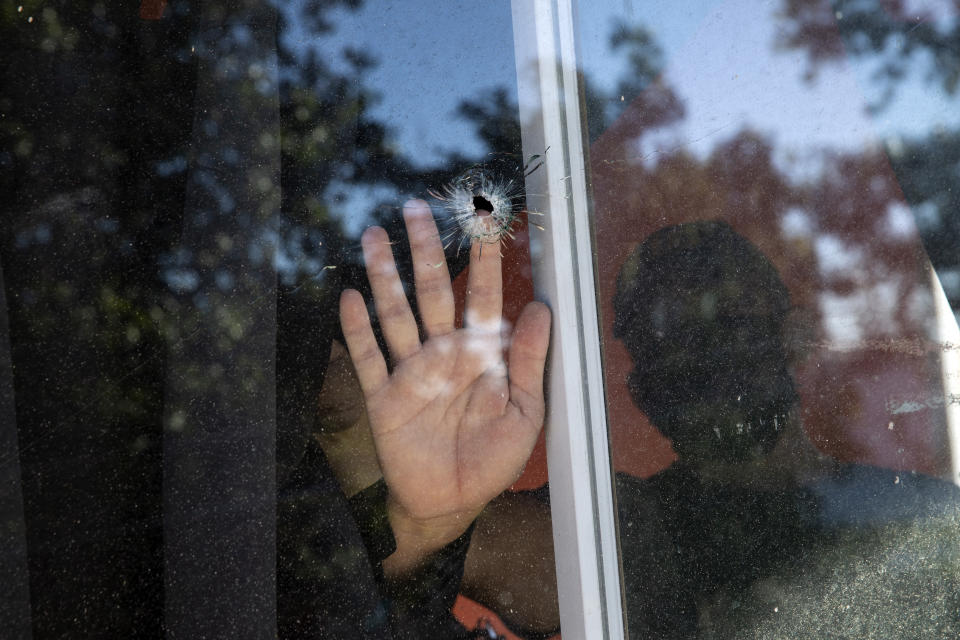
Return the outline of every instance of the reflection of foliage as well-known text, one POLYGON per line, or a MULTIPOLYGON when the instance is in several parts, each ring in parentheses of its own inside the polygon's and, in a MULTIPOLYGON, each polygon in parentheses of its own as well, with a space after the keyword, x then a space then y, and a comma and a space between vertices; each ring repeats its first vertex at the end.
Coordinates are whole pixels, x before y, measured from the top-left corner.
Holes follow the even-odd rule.
POLYGON ((636 95, 656 79, 663 70, 664 62, 663 52, 650 32, 641 26, 629 27, 621 22, 614 28, 609 41, 611 51, 615 53, 624 48, 628 49, 627 55, 630 71, 628 76, 620 80, 620 87, 631 87, 619 92, 622 96, 626 94, 636 95))
MULTIPOLYGON (((928 11, 915 12, 902 0, 787 0, 785 12, 786 46, 806 50, 810 65, 808 73, 811 77, 822 64, 848 56, 875 67, 873 80, 883 91, 883 97, 875 109, 882 109, 888 105, 906 80, 917 73, 918 65, 926 65, 926 81, 939 83, 946 95, 955 97, 960 76, 960 21, 956 20, 956 8, 942 8, 953 14, 953 20, 942 20, 928 11)), ((912 208, 933 265, 938 269, 958 273, 960 269, 960 202, 956 187, 958 163, 960 159, 960 137, 954 132, 937 131, 922 139, 895 141, 887 147, 890 160, 908 202, 912 208)), ((955 310, 960 309, 960 288, 945 281, 947 295, 955 310)))
MULTIPOLYGON (((132 629, 161 629, 162 602, 150 596, 164 591, 159 558, 162 419, 169 382, 168 351, 189 348, 175 373, 177 386, 214 407, 220 398, 259 398, 271 367, 242 348, 258 330, 250 304, 272 303, 274 282, 262 282, 274 259, 309 272, 324 265, 316 229, 337 229, 326 210, 327 187, 335 181, 380 182, 396 156, 385 149, 383 126, 364 116, 369 97, 359 80, 369 62, 351 54, 352 72, 337 75, 317 61, 296 66, 314 90, 291 89, 284 113, 283 158, 287 178, 303 188, 287 190, 284 211, 278 212, 270 164, 257 161, 277 149, 271 121, 262 122, 262 129, 242 128, 243 116, 262 112, 272 90, 270 51, 241 24, 223 28, 234 14, 215 3, 170 2, 163 20, 143 23, 131 8, 114 9, 96 0, 53 5, 30 2, 0 8, 0 49, 3 61, 0 130, 0 249, 10 317, 10 338, 15 371, 17 423, 33 567, 46 582, 32 594, 35 611, 62 613, 36 617, 36 631, 42 635, 129 636, 132 629), (194 118, 199 92, 218 90, 212 82, 197 88, 196 69, 205 64, 236 90, 194 118), (200 29, 204 18, 216 27, 200 29)), ((305 25, 320 32, 333 27, 323 19, 332 5, 351 3, 309 3, 305 25)), ((166 425, 175 432, 193 427, 175 410, 166 425)))
MULTIPOLYGON (((199 395, 236 396, 235 374, 216 364, 238 351, 252 333, 248 305, 252 292, 273 290, 247 266, 276 264, 286 285, 319 275, 354 242, 332 212, 345 191, 383 189, 422 194, 483 159, 450 155, 441 166, 422 168, 391 145, 388 125, 369 115, 378 97, 364 82, 375 61, 353 49, 342 53, 345 70, 335 70, 330 60, 278 39, 279 88, 271 84, 272 46, 258 49, 244 29, 219 31, 210 50, 192 51, 201 19, 190 2, 171 1, 163 21, 141 22, 134 12, 94 0, 52 4, 26 0, 0 8, 0 50, 2 57, 0 108, 0 249, 9 305, 26 497, 32 533, 50 545, 31 552, 70 564, 55 536, 67 530, 103 562, 100 569, 35 593, 37 610, 63 609, 63 628, 49 629, 48 635, 114 636, 83 621, 113 618, 105 609, 129 611, 137 624, 161 615, 137 599, 137 588, 162 591, 162 580, 138 552, 139 538, 155 534, 166 350, 211 335, 204 366, 184 366, 182 384, 199 395), (260 130, 232 130, 233 111, 257 112, 278 88, 281 202, 275 207, 275 176, 243 153, 251 148, 269 157, 276 145, 269 122, 260 130), (195 115, 197 65, 222 63, 233 75, 241 101, 195 115), (269 207, 238 211, 237 193, 256 193, 269 207), (179 240, 185 225, 203 239, 189 246, 179 240), (184 202, 189 191, 200 200, 185 218, 184 202), (120 588, 122 596, 84 598, 90 593, 111 594, 120 588)), ((643 176, 643 199, 621 204, 633 212, 686 208, 702 216, 764 218, 793 206, 823 207, 823 231, 840 233, 886 205, 876 200, 847 213, 840 205, 868 188, 855 182, 791 190, 772 165, 768 143, 746 132, 720 148, 704 163, 681 152, 643 176)), ((684 115, 682 102, 660 78, 664 56, 649 31, 619 26, 610 37, 611 52, 627 57, 627 72, 610 96, 583 79, 593 141, 632 103, 639 105, 639 132, 673 123, 684 115)), ((949 136, 937 141, 938 156, 920 142, 908 144, 895 162, 910 202, 931 199, 939 213, 930 228, 941 252, 956 251, 958 228, 955 170, 960 142, 949 136)), ((489 150, 520 155, 520 124, 508 91, 496 88, 462 104, 458 111, 489 150)), ((944 85, 952 91, 956 84, 956 50, 946 36, 923 25, 870 26, 871 44, 898 35, 935 52, 944 85)), ((361 0, 311 0, 280 5, 280 29, 294 22, 308 38, 334 31, 331 9, 357 9, 361 0)), ((812 269, 810 239, 778 239, 762 249, 769 255, 786 255, 793 269, 812 269)), ((260 387, 268 364, 243 354, 235 366, 251 375, 241 382, 247 391, 260 387)), ((874 158, 837 160, 842 175, 855 175, 874 158)), ((367 217, 397 223, 392 206, 371 212, 367 217)), ((318 307, 332 307, 320 288, 305 287, 318 307)), ((793 0, 789 16, 805 19, 807 3, 793 0)), ((211 17, 230 12, 215 3, 204 3, 211 17)), ((171 428, 185 428, 173 414, 171 428)))
POLYGON ((458 115, 475 125, 477 135, 487 148, 492 151, 520 154, 520 125, 517 115, 517 106, 510 98, 508 91, 504 88, 497 88, 490 92, 486 92, 476 100, 462 101, 458 109, 458 115))
MULTIPOLYGON (((901 202, 900 186, 890 173, 884 153, 826 156, 821 171, 804 183, 796 183, 783 174, 772 160, 773 147, 763 136, 745 130, 727 142, 718 145, 704 161, 681 149, 664 157, 653 167, 628 166, 631 188, 625 193, 617 187, 621 169, 605 168, 597 173, 598 189, 617 193, 616 206, 626 212, 662 212, 663 224, 721 218, 741 230, 755 230, 750 239, 774 262, 795 295, 807 296, 793 299, 793 304, 811 313, 805 320, 812 322, 820 307, 819 295, 844 297, 892 286, 894 300, 911 300, 922 294, 915 287, 925 289, 925 280, 913 278, 916 266, 915 238, 909 230, 896 227, 897 203, 901 202), (845 259, 843 266, 826 263, 818 256, 818 249, 826 245, 845 259)), ((927 335, 928 307, 897 304, 888 308, 875 300, 871 313, 859 314, 854 324, 866 339, 894 335, 927 335)))
POLYGON ((321 35, 333 31, 336 27, 329 19, 329 11, 339 6, 351 9, 356 9, 360 7, 363 0, 307 0, 301 3, 277 3, 289 12, 288 19, 294 21, 301 26, 305 32, 315 35, 321 35))
POLYGON ((665 63, 662 51, 650 32, 642 26, 628 26, 622 23, 615 26, 610 36, 609 45, 611 53, 625 55, 628 65, 624 75, 620 78, 612 94, 607 95, 588 77, 583 77, 583 88, 589 139, 594 140, 610 126, 628 105, 632 105, 631 112, 643 120, 637 125, 645 130, 664 126, 683 118, 683 104, 670 87, 663 83, 660 77, 665 63))
MULTIPOLYGON (((56 7, 25 3, 21 12, 9 5, 0 17, 0 37, 4 58, 0 166, 0 187, 5 197, 0 207, 3 224, 2 252, 9 281, 16 282, 11 331, 23 339, 13 344, 29 362, 31 350, 54 344, 69 330, 77 346, 90 350, 89 363, 108 354, 117 359, 91 379, 83 379, 84 367, 66 367, 58 374, 66 395, 78 398, 65 413, 104 409, 109 416, 129 402, 115 403, 116 397, 136 397, 149 370, 126 376, 140 358, 151 354, 159 317, 154 294, 157 254, 176 232, 168 202, 182 191, 190 117, 184 91, 194 83, 182 6, 163 28, 141 30, 134 12, 111 13, 100 3, 80 2, 56 7), (138 41, 127 36, 139 32, 138 41), (130 340, 115 342, 118 335, 130 340)), ((54 407, 26 400, 21 410, 49 414, 54 407)), ((28 386, 25 397, 52 390, 28 386)), ((128 445, 140 438, 133 428, 128 445)), ((150 410, 134 412, 147 420, 150 410)))
MULTIPOLYGON (((364 85, 364 75, 376 64, 366 54, 349 49, 342 54, 348 70, 341 76, 313 49, 300 47, 282 37, 279 42, 282 151, 284 212, 301 225, 329 220, 331 203, 336 202, 344 185, 390 183, 398 172, 404 173, 404 163, 389 146, 386 126, 370 118, 366 112, 379 98, 364 85)), ((314 6, 311 19, 300 23, 301 27, 319 19, 314 6)), ((281 13, 281 30, 291 17, 281 13)), ((323 21, 324 28, 316 35, 332 30, 332 26, 323 21)), ((355 9, 360 3, 352 0, 347 5, 355 9)))
MULTIPOLYGON (((626 220, 642 211, 659 219, 652 227, 698 220, 723 219, 738 229, 769 229, 771 233, 756 234, 751 238, 767 256, 772 257, 787 284, 808 281, 814 277, 812 237, 792 237, 779 234, 777 219, 799 204, 800 196, 771 161, 772 150, 769 143, 759 135, 746 130, 727 142, 717 146, 707 159, 701 160, 682 150, 663 157, 654 167, 612 165, 595 170, 599 202, 610 196, 617 212, 597 213, 626 220), (619 185, 624 173, 629 176, 630 187, 625 193, 619 185)), ((814 307, 813 300, 793 300, 794 305, 814 307)))
POLYGON ((934 17, 926 12, 908 12, 907 3, 901 0, 787 0, 784 13, 787 20, 786 46, 805 49, 813 65, 850 55, 857 56, 876 55, 882 63, 877 72, 877 79, 904 80, 912 54, 919 52, 929 54, 929 76, 939 79, 947 93, 954 93, 960 80, 960 23, 956 22, 949 28, 939 28, 934 17))
MULTIPOLYGON (((936 267, 960 268, 960 189, 956 187, 960 168, 960 132, 954 131, 934 134, 927 139, 908 141, 898 148, 888 148, 892 164, 906 199, 914 207, 915 215, 926 248, 936 267)), ((955 310, 960 311, 960 290, 951 289, 947 291, 955 310)))

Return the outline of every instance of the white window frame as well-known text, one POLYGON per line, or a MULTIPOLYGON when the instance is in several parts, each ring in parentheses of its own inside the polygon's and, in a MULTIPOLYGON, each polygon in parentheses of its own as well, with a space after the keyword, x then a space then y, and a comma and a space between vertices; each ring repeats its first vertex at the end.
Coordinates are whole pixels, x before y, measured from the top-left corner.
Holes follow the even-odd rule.
POLYGON ((543 164, 526 178, 528 210, 544 213, 544 232, 530 234, 535 292, 553 311, 552 347, 548 367, 547 448, 561 627, 565 640, 619 640, 625 637, 616 523, 606 417, 586 169, 583 123, 580 111, 580 92, 575 35, 576 10, 571 0, 514 0, 512 5, 520 116, 524 158, 540 153, 543 164))

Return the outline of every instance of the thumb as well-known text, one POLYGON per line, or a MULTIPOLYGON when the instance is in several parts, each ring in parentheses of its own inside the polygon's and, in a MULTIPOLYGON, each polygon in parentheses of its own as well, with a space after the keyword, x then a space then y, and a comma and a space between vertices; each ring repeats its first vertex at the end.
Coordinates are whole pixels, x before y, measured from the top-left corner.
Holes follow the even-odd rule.
POLYGON ((531 302, 524 309, 517 322, 512 335, 509 350, 509 374, 511 400, 527 418, 535 419, 538 425, 543 419, 543 379, 550 334, 551 314, 547 306, 538 302, 531 302))

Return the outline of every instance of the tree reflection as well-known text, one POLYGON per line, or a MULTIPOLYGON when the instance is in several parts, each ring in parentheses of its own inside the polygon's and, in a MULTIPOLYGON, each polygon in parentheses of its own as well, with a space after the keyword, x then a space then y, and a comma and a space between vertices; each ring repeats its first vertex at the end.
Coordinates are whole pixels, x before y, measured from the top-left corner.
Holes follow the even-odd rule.
MULTIPOLYGON (((670 142, 671 123, 682 122, 682 95, 672 115, 652 128, 642 121, 650 99, 629 105, 601 134, 591 148, 593 187, 596 204, 601 304, 612 298, 612 281, 630 246, 661 226, 694 220, 719 219, 729 222, 773 260, 789 287, 797 312, 794 352, 807 357, 798 373, 810 433, 822 449, 844 460, 860 460, 948 475, 943 411, 890 413, 905 401, 944 397, 939 374, 932 297, 917 229, 936 264, 950 274, 957 248, 946 228, 955 224, 952 182, 948 135, 932 135, 927 141, 901 142, 897 148, 842 151, 828 148, 807 150, 815 168, 796 171, 770 136, 753 129, 749 120, 705 154, 688 149, 684 141, 670 142)), ((647 430, 619 386, 630 366, 617 343, 608 343, 607 368, 614 421, 613 452, 619 466, 646 476, 670 462, 672 455, 665 443, 647 430)), ((824 20, 839 20, 820 3, 788 3, 781 27, 794 34, 792 45, 810 47, 814 64, 840 54, 826 40, 824 20)), ((846 25, 854 6, 866 13, 870 10, 861 2, 838 8, 846 25)), ((671 86, 670 75, 657 76, 656 86, 671 86)))
MULTIPOLYGON (((929 90, 955 103, 960 73, 960 50, 957 46, 960 30, 956 6, 948 2, 905 2, 901 0, 786 0, 784 11, 785 46, 806 51, 808 58, 808 76, 814 78, 822 66, 845 60, 867 69, 880 97, 871 107, 876 113, 889 109, 911 80, 921 77, 929 90)), ((960 313, 960 291, 957 274, 960 263, 960 196, 954 187, 960 144, 957 132, 939 127, 934 131, 906 140, 891 138, 886 141, 887 154, 907 202, 914 210, 923 242, 934 266, 949 277, 944 279, 944 287, 955 313, 960 313)))
MULTIPOLYGON (((617 274, 638 243, 677 223, 718 219, 727 222, 770 259, 788 287, 795 316, 784 325, 800 396, 801 418, 807 435, 838 469, 851 462, 907 471, 909 475, 873 469, 877 476, 863 484, 871 495, 927 474, 948 478, 952 473, 944 405, 955 400, 944 392, 941 363, 948 345, 937 331, 924 242, 933 254, 954 217, 955 166, 947 159, 949 132, 847 148, 806 143, 807 167, 789 156, 779 131, 762 131, 736 100, 712 111, 703 106, 722 83, 705 82, 704 95, 698 95, 701 121, 730 116, 736 125, 731 132, 698 146, 685 137, 679 116, 653 128, 642 122, 647 106, 641 99, 626 107, 593 142, 591 153, 600 306, 607 337, 611 334, 617 274)), ((866 535, 864 530, 818 557, 809 567, 770 568, 805 556, 790 549, 790 536, 778 529, 798 514, 778 514, 773 488, 781 474, 805 488, 800 450, 746 482, 746 467, 734 470, 719 490, 734 493, 753 482, 746 508, 725 504, 706 488, 717 477, 695 471, 688 486, 677 478, 690 470, 690 446, 680 462, 631 401, 627 380, 633 365, 649 373, 672 363, 689 373, 711 359, 702 342, 684 333, 687 318, 667 317, 655 344, 669 343, 658 360, 645 351, 630 360, 619 341, 605 340, 605 380, 615 469, 651 479, 617 478, 624 572, 628 612, 635 614, 644 606, 663 637, 685 637, 678 620, 690 622, 689 636, 717 633, 722 637, 786 637, 814 629, 839 630, 830 614, 841 601, 853 603, 849 624, 859 625, 853 635, 885 638, 893 627, 921 629, 917 606, 902 606, 902 596, 947 612, 951 606, 954 553, 893 571, 890 558, 927 558, 929 549, 953 545, 953 515, 932 524, 922 520, 918 500, 909 513, 919 520, 866 535), (676 618, 664 613, 687 593, 681 582, 691 580, 695 604, 681 603, 676 618), (739 544, 746 546, 744 557, 714 574, 739 544), (709 581, 728 570, 729 583, 714 590, 709 581), (646 495, 650 488, 669 488, 657 499, 646 495), (655 578, 650 568, 677 562, 655 578), (674 526, 673 539, 662 540, 674 526)), ((948 66, 931 77, 953 96, 949 57, 915 21, 880 38, 872 21, 886 12, 906 11, 900 3, 789 3, 776 29, 794 34, 790 45, 810 49, 811 71, 828 59, 864 55, 897 58, 900 67, 873 62, 883 71, 870 80, 886 89, 906 84, 908 57, 923 49, 948 66), (906 53, 892 52, 888 39, 921 33, 906 53)), ((716 14, 702 24, 686 25, 704 47, 675 65, 665 60, 657 83, 695 91, 704 50, 736 36, 716 33, 716 14)), ((654 281, 664 287, 664 308, 686 308, 693 317, 713 318, 703 307, 723 295, 696 297, 697 285, 675 283, 684 261, 663 262, 654 281)), ((644 396, 664 397, 682 387, 679 374, 643 381, 644 396)), ((948 272, 957 263, 955 239, 934 258, 948 272)), ((690 413, 697 413, 724 381, 716 378, 709 390, 689 401, 690 413)), ((722 2, 717 12, 750 15, 754 4, 722 2)), ((768 73, 766 42, 754 42, 758 68, 768 73)), ((931 482, 943 496, 943 505, 955 503, 955 486, 931 482)), ((722 407, 710 406, 705 422, 722 430, 722 407)), ((844 505, 844 517, 857 517, 870 510, 861 503, 844 505)), ((953 621, 929 628, 932 634, 948 638, 953 621)), ((731 56, 731 76, 753 61, 731 56)), ((823 100, 823 96, 798 92, 784 99, 823 100)), ((870 106, 874 115, 894 103, 888 98, 870 106)), ((708 428, 700 435, 719 448, 708 428)), ((783 128, 807 126, 783 120, 783 128)))
MULTIPOLYGON (((333 9, 357 9, 360 2, 316 2, 270 5, 171 2, 157 21, 142 21, 134 11, 91 1, 56 6, 27 3, 0 9, 0 38, 4 62, 0 155, 3 221, 0 242, 15 374, 17 421, 22 466, 36 635, 108 635, 137 628, 139 636, 160 635, 164 616, 163 534, 202 563, 216 564, 241 548, 251 531, 269 537, 256 504, 268 504, 272 483, 272 436, 254 418, 273 411, 277 277, 285 290, 301 289, 303 300, 304 321, 331 322, 327 284, 352 268, 356 237, 330 209, 350 189, 421 193, 483 158, 454 157, 426 169, 418 168, 390 143, 388 125, 368 115, 377 97, 365 79, 376 63, 355 49, 344 53, 345 69, 283 37, 292 21, 310 39, 336 30, 333 9), (210 512, 244 535, 203 557, 204 527, 175 526, 206 498, 221 501, 210 512), (228 460, 245 442, 265 463, 242 470, 228 460), (164 511, 162 486, 193 487, 164 511), (230 451, 211 459, 197 443, 230 451), (208 490, 218 486, 235 487, 230 496, 208 490)), ((519 151, 519 128, 503 97, 464 110, 496 151, 519 151)), ((358 212, 352 229, 392 216, 392 207, 358 212)), ((186 585, 174 603, 216 622, 216 610, 199 611, 186 585)), ((234 563, 241 592, 257 580, 252 564, 234 563)), ((227 610, 239 604, 220 594, 227 610)))
MULTIPOLYGON (((3 94, 0 98, 0 256, 7 295, 31 566, 35 571, 31 597, 38 635, 104 635, 117 628, 161 629, 163 604, 141 594, 163 592, 161 480, 164 438, 202 423, 222 428, 272 407, 267 388, 309 390, 309 376, 274 360, 272 339, 258 323, 276 319, 277 295, 297 291, 301 311, 332 309, 328 291, 356 276, 355 233, 369 221, 390 225, 399 194, 427 192, 494 152, 521 156, 518 110, 508 89, 485 90, 463 100, 456 116, 471 124, 485 151, 476 156, 453 151, 426 167, 394 143, 393 125, 371 115, 380 96, 368 80, 379 61, 356 49, 322 55, 289 34, 315 39, 337 31, 336 12, 360 9, 360 0, 225 4, 170 2, 157 22, 95 0, 54 5, 31 2, 0 8, 3 94), (211 401, 207 408, 172 406, 170 387, 211 401), (340 204, 361 192, 365 208, 345 220, 340 204), (197 85, 198 75, 207 72, 221 83, 197 85), (233 417, 212 410, 236 401, 233 417)), ((591 77, 584 80, 597 215, 601 298, 608 305, 615 274, 626 254, 622 229, 644 234, 663 224, 715 217, 730 221, 773 259, 814 331, 801 337, 797 350, 884 340, 882 363, 826 347, 822 357, 833 368, 802 373, 820 447, 846 457, 877 457, 891 465, 941 472, 945 465, 936 424, 908 416, 892 431, 878 384, 927 397, 940 391, 926 384, 936 359, 926 351, 930 304, 911 224, 902 222, 907 201, 935 266, 960 270, 960 194, 955 187, 960 137, 954 130, 887 143, 886 152, 825 153, 819 174, 801 181, 776 165, 773 141, 745 127, 702 158, 682 148, 640 159, 640 142, 684 120, 685 105, 664 74, 665 58, 653 32, 638 25, 617 25, 609 35, 609 54, 625 58, 627 72, 607 92, 591 77), (858 323, 837 328, 823 323, 828 304, 853 305, 858 323), (872 426, 844 437, 850 424, 872 426)), ((953 97, 958 79, 957 27, 910 15, 900 1, 827 3, 788 0, 783 13, 788 45, 808 51, 811 71, 844 54, 874 59, 889 102, 913 55, 926 51, 932 81, 953 97)), ((629 406, 619 406, 615 454, 625 465, 651 436, 637 431, 629 406)), ((627 362, 612 346, 609 381, 623 380, 627 362)), ((671 455, 661 442, 661 454, 636 472, 651 474, 671 455)), ((948 289, 956 309, 960 294, 948 289)))

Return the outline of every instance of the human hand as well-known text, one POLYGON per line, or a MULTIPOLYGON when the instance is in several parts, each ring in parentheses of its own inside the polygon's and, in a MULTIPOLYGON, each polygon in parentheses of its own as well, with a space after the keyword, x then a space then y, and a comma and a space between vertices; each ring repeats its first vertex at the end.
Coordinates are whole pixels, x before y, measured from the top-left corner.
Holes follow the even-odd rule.
POLYGON ((380 465, 389 490, 388 510, 401 557, 411 544, 411 556, 397 563, 397 570, 458 537, 491 499, 511 485, 521 473, 539 434, 544 419, 543 374, 549 338, 550 313, 544 304, 531 303, 524 309, 509 339, 509 370, 503 360, 501 259, 498 246, 475 244, 471 251, 463 328, 454 326, 454 298, 439 235, 427 203, 412 199, 403 208, 411 246, 417 300, 426 341, 421 341, 417 322, 404 295, 385 231, 377 226, 366 230, 361 243, 377 312, 394 367, 391 373, 376 341, 361 293, 354 290, 343 291, 340 306, 342 328, 363 393, 380 465))

